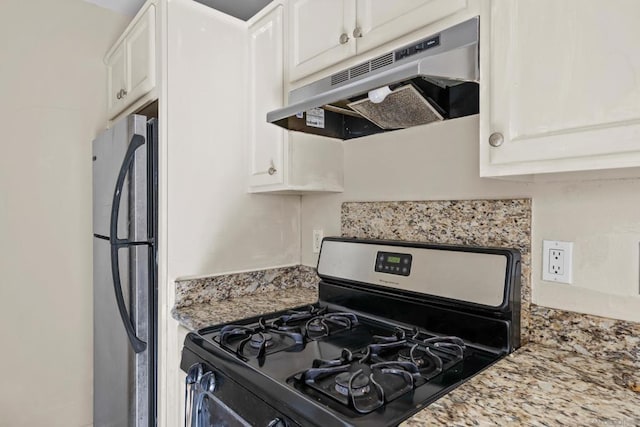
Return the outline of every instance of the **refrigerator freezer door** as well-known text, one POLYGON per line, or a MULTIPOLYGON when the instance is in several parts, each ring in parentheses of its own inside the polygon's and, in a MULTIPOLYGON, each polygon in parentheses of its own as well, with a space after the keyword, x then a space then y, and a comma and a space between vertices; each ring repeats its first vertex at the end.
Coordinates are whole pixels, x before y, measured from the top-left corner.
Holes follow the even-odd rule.
MULTIPOLYGON (((116 182, 125 154, 134 135, 140 135, 146 139, 146 117, 137 115, 131 115, 117 122, 114 126, 100 134, 93 142, 93 233, 100 236, 109 237, 111 214, 111 210, 116 182)), ((129 173, 125 185, 122 190, 120 209, 119 208, 118 238, 124 239, 129 237, 128 217, 130 209, 129 204, 130 200, 129 189, 134 179, 133 175, 146 179, 146 147, 142 147, 136 151, 136 160, 132 169, 129 173)), ((133 205, 135 212, 134 217, 146 217, 146 203, 143 210, 133 205)))

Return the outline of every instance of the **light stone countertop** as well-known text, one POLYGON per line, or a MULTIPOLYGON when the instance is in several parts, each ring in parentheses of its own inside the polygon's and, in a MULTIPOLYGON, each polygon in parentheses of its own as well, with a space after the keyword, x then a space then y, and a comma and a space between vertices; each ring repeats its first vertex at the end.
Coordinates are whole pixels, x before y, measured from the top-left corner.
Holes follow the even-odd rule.
MULTIPOLYGON (((571 425, 600 426, 640 426, 640 377, 635 367, 534 343, 529 343, 481 373, 401 424, 404 427, 427 426, 550 426, 571 425)), ((192 330, 248 317, 310 304, 317 301, 317 290, 301 287, 262 292, 256 294, 173 309, 172 314, 181 324, 192 330)))
POLYGON ((591 357, 534 343, 529 343, 446 395, 401 424, 402 427, 433 426, 640 426, 640 377, 633 367, 591 357))
POLYGON ((257 292, 247 296, 242 296, 203 303, 198 303, 183 307, 173 307, 172 316, 185 327, 191 330, 196 330, 208 326, 231 322, 237 320, 314 303, 318 301, 318 292, 316 288, 302 287, 295 287, 261 292, 257 292))

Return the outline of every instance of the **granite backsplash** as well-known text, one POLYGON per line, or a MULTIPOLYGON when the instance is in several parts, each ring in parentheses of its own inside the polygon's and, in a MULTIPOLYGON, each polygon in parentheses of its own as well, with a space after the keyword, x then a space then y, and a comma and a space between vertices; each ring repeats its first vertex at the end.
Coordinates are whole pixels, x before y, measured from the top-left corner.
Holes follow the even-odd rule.
POLYGON ((522 272, 521 292, 522 296, 522 309, 521 322, 523 343, 527 341, 529 326, 529 314, 531 298, 530 268, 531 262, 531 199, 509 199, 503 200, 418 201, 394 202, 347 202, 342 204, 342 236, 347 237, 378 239, 393 239, 431 243, 514 248, 521 252, 522 272))

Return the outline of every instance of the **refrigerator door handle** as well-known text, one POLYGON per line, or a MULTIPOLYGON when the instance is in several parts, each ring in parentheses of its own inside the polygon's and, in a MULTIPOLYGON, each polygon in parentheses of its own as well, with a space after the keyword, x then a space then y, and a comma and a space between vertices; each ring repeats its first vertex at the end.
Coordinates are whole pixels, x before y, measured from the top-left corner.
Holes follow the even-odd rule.
POLYGON ((151 244, 146 242, 130 242, 127 240, 122 240, 117 238, 118 227, 119 211, 122 192, 126 176, 133 162, 136 150, 145 143, 145 139, 140 135, 134 135, 131 140, 119 172, 116 184, 113 198, 110 222, 110 234, 109 238, 111 245, 111 265, 114 288, 118 310, 126 332, 132 347, 135 353, 140 353, 146 349, 147 343, 138 338, 135 331, 130 317, 125 304, 121 283, 118 253, 119 248, 142 244, 151 244))

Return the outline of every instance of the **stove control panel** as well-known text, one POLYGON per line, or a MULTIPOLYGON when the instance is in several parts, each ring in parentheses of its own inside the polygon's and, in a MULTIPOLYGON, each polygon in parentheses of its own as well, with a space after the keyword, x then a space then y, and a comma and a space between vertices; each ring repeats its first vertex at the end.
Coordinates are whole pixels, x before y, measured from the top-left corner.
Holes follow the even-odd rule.
POLYGON ((385 273, 405 276, 409 276, 411 271, 412 255, 408 254, 385 252, 378 251, 376 256, 375 271, 385 273))

